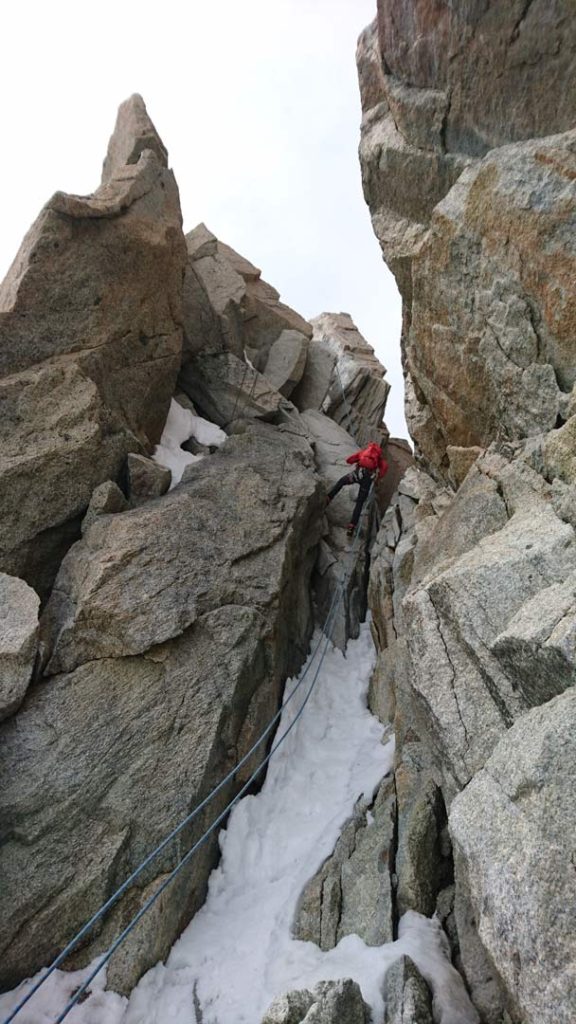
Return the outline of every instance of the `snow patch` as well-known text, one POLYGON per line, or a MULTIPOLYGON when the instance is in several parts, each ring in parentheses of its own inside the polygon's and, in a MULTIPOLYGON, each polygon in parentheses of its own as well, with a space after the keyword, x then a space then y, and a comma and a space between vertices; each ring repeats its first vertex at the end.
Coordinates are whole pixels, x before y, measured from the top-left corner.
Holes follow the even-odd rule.
MULTIPOLYGON (((245 797, 232 812, 226 830, 220 833, 221 862, 210 878, 207 901, 175 944, 166 962, 147 972, 126 1002, 117 995, 102 992, 102 986, 70 1015, 71 1024, 197 1024, 195 1005, 201 1006, 203 1024, 258 1024, 273 999, 290 989, 313 988, 318 981, 350 977, 358 982, 378 1024, 383 1020, 383 982, 388 967, 402 954, 410 955, 432 987, 437 1024, 478 1024, 478 1017, 469 1000, 461 978, 450 963, 445 936, 438 921, 409 911, 401 920, 399 940, 379 947, 369 947, 356 935, 346 936, 332 951, 322 952, 315 944, 292 939, 291 926, 298 899, 307 882, 330 854, 360 795, 370 799, 393 764, 394 739, 385 740, 384 729, 366 708, 367 689, 376 656, 367 624, 358 639, 349 643, 346 655, 330 645, 306 710, 270 763, 261 793, 245 797)), ((21 1015, 22 1024, 48 1024, 42 990, 31 1002, 35 1016, 21 1015)), ((303 694, 285 705, 277 736, 282 735, 297 713, 308 688, 304 683, 303 694)), ((55 1000, 55 987, 67 984, 67 995, 87 972, 77 972, 76 978, 56 972, 51 999, 61 1009, 66 999, 55 1000)), ((317 664, 307 668, 311 682, 317 664)), ((10 996, 0 1006, 8 1012, 10 996)))
POLYGON ((194 414, 172 399, 166 423, 159 443, 155 448, 152 459, 172 472, 171 490, 180 482, 186 466, 200 461, 204 456, 186 452, 180 446, 191 437, 204 446, 221 446, 228 436, 216 424, 194 414))
MULTIPOLYGON (((47 980, 39 991, 16 1017, 15 1024, 51 1024, 62 1011, 76 991, 96 966, 98 958, 83 969, 71 972, 55 971, 47 980)), ((121 1024, 128 1001, 125 997, 106 991, 106 968, 103 968, 90 985, 88 998, 74 1007, 66 1018, 71 1024, 121 1024)), ((27 994, 35 983, 45 972, 41 970, 34 978, 24 982, 12 991, 0 996, 0 1019, 4 1020, 14 1008, 27 994)))

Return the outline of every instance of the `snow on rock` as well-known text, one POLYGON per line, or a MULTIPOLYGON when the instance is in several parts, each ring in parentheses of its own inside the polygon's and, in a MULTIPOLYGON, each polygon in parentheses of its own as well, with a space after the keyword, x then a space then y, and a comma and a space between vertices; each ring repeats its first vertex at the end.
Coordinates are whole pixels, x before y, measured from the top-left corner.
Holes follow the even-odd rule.
POLYGON ((180 446, 192 437, 200 444, 206 446, 221 446, 227 437, 224 431, 214 424, 182 407, 176 400, 172 399, 166 423, 159 443, 155 448, 152 458, 158 464, 171 470, 172 478, 170 490, 180 483, 185 467, 199 461, 204 457, 184 451, 180 446))
MULTIPOLYGON (((219 839, 223 858, 211 876, 207 901, 174 946, 166 964, 158 964, 141 979, 131 996, 124 1016, 118 1018, 119 995, 97 991, 70 1015, 71 1024, 123 1024, 200 1024, 194 1007, 201 1009, 202 1024, 258 1024, 274 999, 290 990, 315 987, 320 981, 351 978, 358 983, 377 1024, 383 1020, 383 980, 388 967, 403 953, 411 957, 433 989, 438 1024, 477 1024, 479 1018, 469 1002, 460 976, 450 963, 440 923, 409 911, 400 922, 400 939, 379 947, 369 947, 356 935, 345 936, 335 948, 324 953, 314 943, 295 940, 290 936, 293 917, 301 890, 331 852, 359 797, 371 799, 382 777, 392 769, 395 740, 384 741, 384 729, 366 708, 368 683, 374 664, 374 652, 368 624, 363 627, 358 640, 350 642, 345 656, 330 644, 306 709, 271 762, 261 793, 244 798, 236 807, 219 839)), ((295 719, 305 694, 285 704, 276 740, 295 719)), ((323 644, 317 644, 306 669, 312 683, 323 644)), ((22 1024, 39 1024, 47 1019, 40 1014, 40 995, 34 1002, 36 1016, 22 1017, 22 1024)), ((4 997, 3 1010, 14 1004, 14 994, 4 997)), ((66 982, 55 980, 47 998, 54 999, 55 987, 66 982)))
MULTIPOLYGON (((55 971, 38 992, 16 1017, 17 1024, 51 1024, 69 1001, 97 964, 96 960, 83 969, 71 972, 55 971)), ((112 992, 106 992, 106 968, 103 968, 90 985, 88 998, 74 1007, 65 1019, 70 1024, 121 1024, 128 999, 112 992)), ((2 1021, 28 993, 32 987, 45 971, 40 971, 35 977, 24 982, 11 992, 0 995, 0 1017, 2 1021)))

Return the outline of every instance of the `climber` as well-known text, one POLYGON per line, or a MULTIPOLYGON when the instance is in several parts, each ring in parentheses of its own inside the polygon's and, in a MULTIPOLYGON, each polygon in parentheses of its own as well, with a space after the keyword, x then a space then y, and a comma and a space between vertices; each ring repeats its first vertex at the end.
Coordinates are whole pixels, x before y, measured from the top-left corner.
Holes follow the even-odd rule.
POLYGON ((359 483, 359 491, 351 521, 348 525, 347 530, 348 536, 352 535, 358 523, 363 506, 368 496, 373 480, 382 478, 388 469, 388 465, 383 456, 381 447, 375 442, 370 442, 367 447, 346 458, 347 464, 357 464, 354 470, 340 478, 327 495, 326 504, 327 506, 343 487, 355 483, 359 483))

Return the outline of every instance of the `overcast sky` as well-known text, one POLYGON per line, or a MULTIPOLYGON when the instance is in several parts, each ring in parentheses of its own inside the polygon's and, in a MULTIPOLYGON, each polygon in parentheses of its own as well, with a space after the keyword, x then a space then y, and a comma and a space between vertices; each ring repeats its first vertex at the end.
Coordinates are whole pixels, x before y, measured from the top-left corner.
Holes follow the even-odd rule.
POLYGON ((51 194, 58 189, 81 194, 95 189, 119 102, 138 91, 167 147, 180 189, 185 231, 203 220, 214 233, 256 263, 285 300, 308 319, 324 311, 348 311, 387 368, 392 388, 386 419, 392 434, 406 437, 399 350, 400 302, 393 278, 383 263, 362 194, 358 156, 360 109, 355 60, 357 34, 375 17, 376 0, 119 0, 87 5, 80 0, 22 1, 3 14, 3 57, 0 69, 4 150, 1 193, 0 276, 4 275, 28 227, 51 194))

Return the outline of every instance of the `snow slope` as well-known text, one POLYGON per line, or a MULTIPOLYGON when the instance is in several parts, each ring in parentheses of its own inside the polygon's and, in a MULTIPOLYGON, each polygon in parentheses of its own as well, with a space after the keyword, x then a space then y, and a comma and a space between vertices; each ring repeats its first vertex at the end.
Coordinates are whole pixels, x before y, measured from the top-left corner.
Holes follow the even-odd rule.
MULTIPOLYGON (((371 796, 393 762, 393 740, 384 743, 383 728, 366 708, 366 693, 375 655, 368 626, 364 626, 359 640, 350 642, 346 656, 330 646, 305 712, 271 762, 261 793, 244 798, 236 807, 221 838, 222 860, 211 876, 207 901, 173 948, 165 965, 159 964, 144 976, 127 1003, 115 994, 98 992, 71 1012, 70 1024, 201 1024, 194 1007, 202 1009, 202 1024, 258 1024, 273 998, 292 988, 311 988, 318 980, 354 977, 373 1009, 375 1024, 383 1019, 382 983, 387 967, 402 953, 410 954, 434 989, 437 1019, 443 1024, 477 1024, 478 1018, 468 1000, 462 981, 445 956, 446 941, 438 924, 412 912, 402 918, 399 941, 380 947, 368 947, 356 936, 345 937, 333 951, 323 952, 312 943, 293 940, 289 931, 301 889, 330 853, 360 794, 371 796)), ((37 1004, 40 994, 29 1004, 39 1009, 21 1014, 22 1024, 45 1024, 54 1019, 37 1004)), ((305 693, 284 707, 278 735, 283 732, 298 711, 305 693)), ((8 1010, 7 997, 0 997, 0 1009, 8 1010)))

